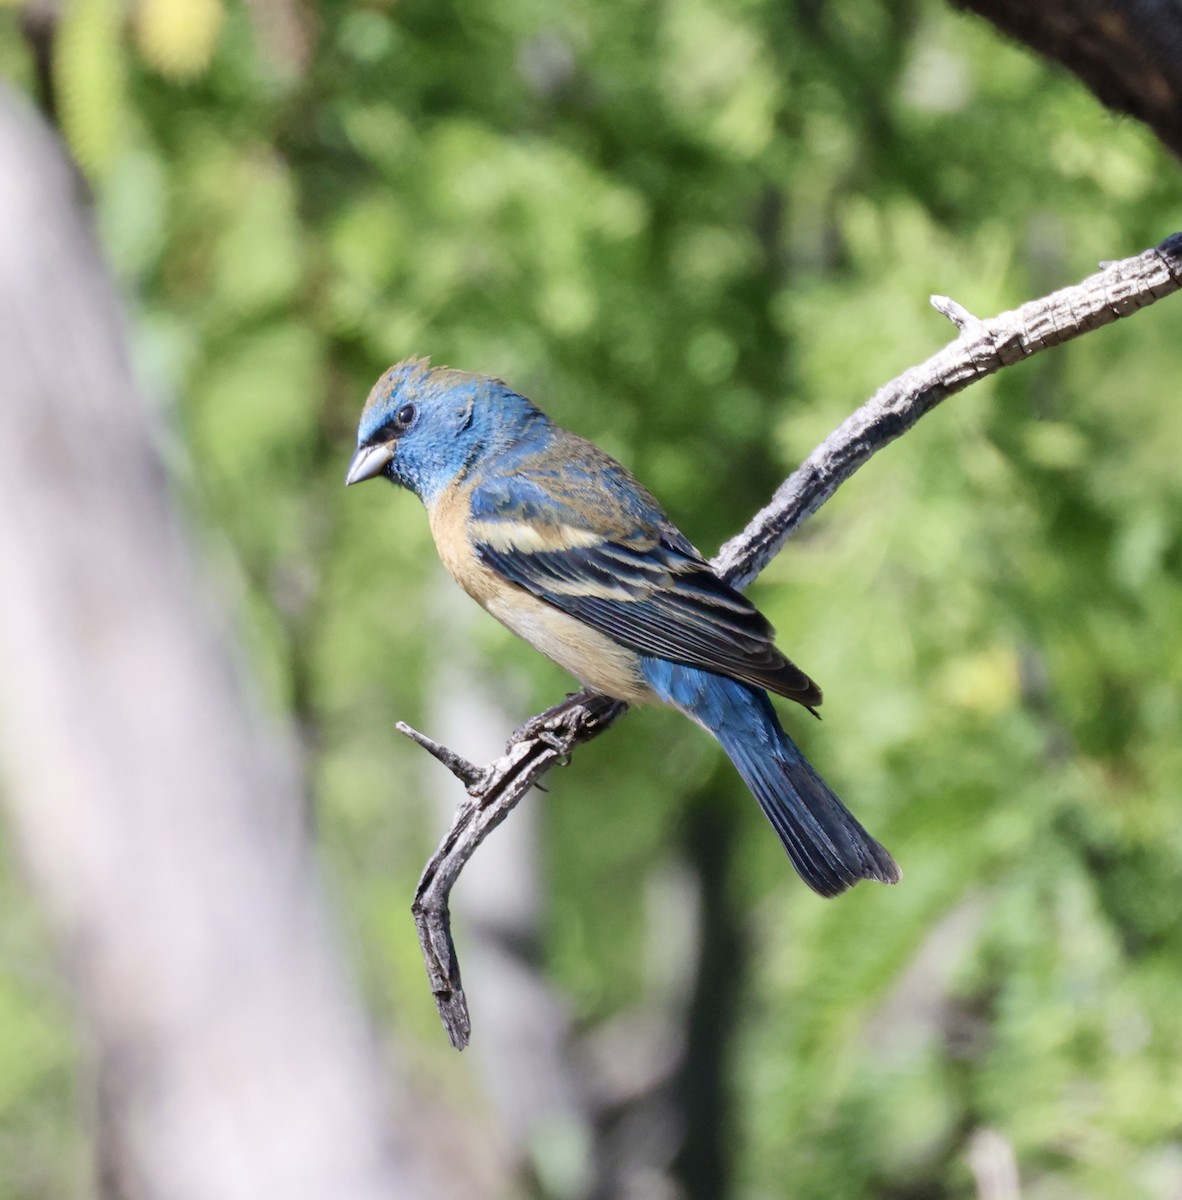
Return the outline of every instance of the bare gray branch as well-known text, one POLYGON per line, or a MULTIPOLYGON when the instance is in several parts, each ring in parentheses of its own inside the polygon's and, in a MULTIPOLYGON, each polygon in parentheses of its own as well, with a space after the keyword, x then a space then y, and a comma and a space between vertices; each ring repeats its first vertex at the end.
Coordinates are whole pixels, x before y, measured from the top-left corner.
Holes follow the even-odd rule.
MULTIPOLYGON (((954 301, 934 296, 932 304, 962 330, 956 341, 884 386, 816 448, 739 535, 723 546, 711 565, 731 583, 744 588, 759 574, 806 519, 826 502, 874 453, 905 432, 943 400, 1000 369, 1138 311, 1182 288, 1182 233, 1132 258, 1113 262, 1081 282, 986 321, 974 317, 954 301)), ((448 897, 461 869, 481 843, 555 762, 565 761, 577 746, 594 738, 626 712, 626 705, 584 692, 532 718, 513 733, 504 756, 477 773, 449 831, 425 869, 412 906, 436 1004, 453 1045, 462 1049, 469 1040, 470 1020, 450 928, 448 897)), ((436 757, 462 759, 432 742, 428 748, 436 757)))

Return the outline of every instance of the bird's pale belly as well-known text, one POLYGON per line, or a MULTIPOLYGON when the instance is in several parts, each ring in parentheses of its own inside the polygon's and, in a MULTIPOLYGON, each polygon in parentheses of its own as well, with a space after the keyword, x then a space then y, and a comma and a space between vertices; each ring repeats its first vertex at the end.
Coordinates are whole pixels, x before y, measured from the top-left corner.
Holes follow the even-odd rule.
POLYGON ((452 494, 428 510, 431 527, 441 561, 464 590, 494 617, 589 688, 630 703, 653 702, 656 698, 640 673, 638 656, 632 651, 498 575, 479 560, 466 534, 467 498, 452 494))
POLYGON ((574 676, 588 688, 634 704, 652 702, 655 698, 639 671, 638 655, 550 605, 511 585, 504 585, 516 595, 497 594, 478 601, 509 629, 574 676))

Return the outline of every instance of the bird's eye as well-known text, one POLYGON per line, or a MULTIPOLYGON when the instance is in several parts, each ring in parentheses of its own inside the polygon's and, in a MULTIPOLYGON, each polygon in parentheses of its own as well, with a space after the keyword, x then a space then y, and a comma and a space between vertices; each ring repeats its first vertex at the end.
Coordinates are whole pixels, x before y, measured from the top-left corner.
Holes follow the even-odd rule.
POLYGON ((416 407, 412 404, 405 404, 397 412, 395 418, 395 425, 400 430, 405 430, 409 428, 413 422, 417 414, 416 407))

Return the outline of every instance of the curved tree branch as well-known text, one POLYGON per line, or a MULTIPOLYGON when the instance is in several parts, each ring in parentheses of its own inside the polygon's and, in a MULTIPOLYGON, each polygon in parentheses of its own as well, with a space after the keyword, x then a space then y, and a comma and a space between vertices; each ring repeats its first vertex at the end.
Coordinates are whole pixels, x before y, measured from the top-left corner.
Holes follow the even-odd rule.
POLYGON ((1142 120, 1175 155, 1182 157, 1182 20, 1174 0, 1005 0, 952 0, 954 6, 975 12, 1038 53, 1060 63, 1077 75, 1106 106, 1142 120))
MULTIPOLYGON (((731 583, 743 588, 761 572, 803 522, 877 451, 905 432, 941 401, 1000 369, 1138 311, 1182 288, 1182 233, 1135 257, 1102 265, 1101 271, 1076 284, 988 320, 977 319, 948 297, 932 297, 933 306, 957 326, 960 336, 939 352, 884 386, 816 448, 739 535, 724 545, 711 565, 731 583)), ((464 785, 469 797, 460 805, 451 828, 423 871, 412 907, 437 1008, 453 1045, 462 1050, 470 1038, 470 1021, 450 926, 448 898, 462 868, 484 839, 554 763, 565 761, 577 746, 596 737, 624 713, 626 704, 583 692, 525 722, 511 737, 505 755, 482 769, 402 723, 398 727, 447 766, 464 785)))

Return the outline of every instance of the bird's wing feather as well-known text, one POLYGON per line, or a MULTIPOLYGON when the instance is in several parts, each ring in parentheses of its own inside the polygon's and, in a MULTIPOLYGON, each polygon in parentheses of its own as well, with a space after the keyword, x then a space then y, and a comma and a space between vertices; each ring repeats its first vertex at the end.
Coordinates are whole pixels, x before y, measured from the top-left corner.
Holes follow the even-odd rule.
POLYGON ((578 454, 566 454, 561 471, 540 470, 526 463, 511 475, 472 487, 470 533, 479 559, 501 576, 633 650, 722 674, 782 694, 811 708, 822 701, 819 687, 775 648, 773 627, 743 595, 719 578, 687 539, 670 523, 651 496, 618 464, 579 438, 578 454), (579 462, 594 450, 594 463, 579 462))

